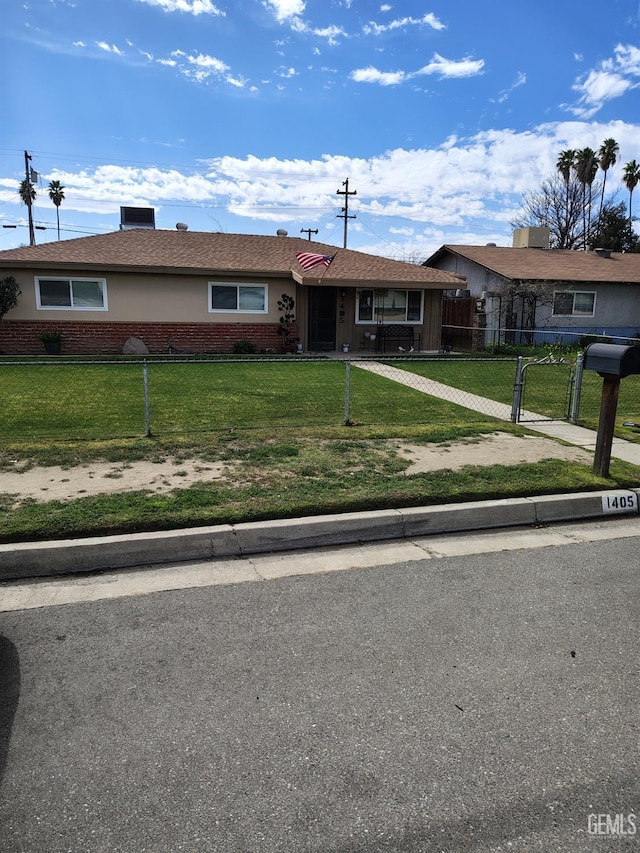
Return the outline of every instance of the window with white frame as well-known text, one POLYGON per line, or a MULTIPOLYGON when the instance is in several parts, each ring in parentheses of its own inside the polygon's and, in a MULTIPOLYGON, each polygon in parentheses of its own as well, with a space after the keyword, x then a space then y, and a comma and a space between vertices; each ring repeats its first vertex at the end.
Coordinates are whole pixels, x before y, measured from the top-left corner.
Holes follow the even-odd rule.
POLYGON ((80 310, 107 311, 107 291, 105 279, 72 278, 53 277, 49 278, 35 278, 36 302, 38 310, 80 310))
POLYGON ((267 285, 255 284, 237 284, 222 282, 209 282, 209 313, 226 313, 230 312, 245 313, 268 313, 268 300, 267 285))
POLYGON ((356 306, 356 323, 422 323, 423 313, 423 290, 377 289, 363 289, 358 291, 356 306))
POLYGON ((594 316, 595 308, 596 292, 591 292, 555 291, 554 295, 553 316, 594 316))

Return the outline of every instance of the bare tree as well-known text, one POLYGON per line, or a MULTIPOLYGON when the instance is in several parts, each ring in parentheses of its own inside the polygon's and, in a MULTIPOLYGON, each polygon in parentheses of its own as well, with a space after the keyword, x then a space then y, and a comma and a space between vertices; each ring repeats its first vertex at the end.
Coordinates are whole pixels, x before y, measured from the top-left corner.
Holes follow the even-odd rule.
POLYGON ((557 249, 573 249, 583 246, 585 241, 584 193, 581 183, 571 176, 565 181, 559 174, 544 180, 539 189, 525 194, 521 210, 511 224, 513 228, 532 226, 542 226, 550 228, 550 247, 557 249))

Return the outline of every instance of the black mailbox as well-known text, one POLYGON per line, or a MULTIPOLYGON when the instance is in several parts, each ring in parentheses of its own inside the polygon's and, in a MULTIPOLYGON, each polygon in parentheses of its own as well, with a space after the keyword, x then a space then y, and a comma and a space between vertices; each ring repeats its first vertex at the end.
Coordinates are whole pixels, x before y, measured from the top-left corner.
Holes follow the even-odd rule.
POLYGON ((599 343, 592 343, 585 350, 583 368, 596 371, 602 376, 606 374, 623 378, 630 375, 640 374, 640 346, 630 346, 599 343))

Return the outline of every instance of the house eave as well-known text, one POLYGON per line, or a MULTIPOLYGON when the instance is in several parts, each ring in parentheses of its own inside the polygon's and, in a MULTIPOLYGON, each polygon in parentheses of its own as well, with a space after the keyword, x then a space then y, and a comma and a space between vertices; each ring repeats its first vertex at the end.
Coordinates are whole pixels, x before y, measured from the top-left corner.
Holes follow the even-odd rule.
POLYGON ((0 269, 14 269, 45 270, 49 272, 57 270, 71 270, 75 269, 83 273, 87 272, 166 275, 191 276, 196 275, 232 278, 269 278, 274 279, 291 278, 294 273, 290 270, 251 270, 225 269, 206 267, 180 267, 145 265, 115 264, 104 264, 93 262, 59 262, 22 260, 8 261, 0 261, 0 269))
POLYGON ((333 279, 306 277, 299 276, 294 271, 293 275, 296 281, 300 284, 308 286, 367 289, 392 288, 445 291, 458 287, 466 280, 462 277, 457 277, 457 281, 442 282, 432 281, 401 280, 380 278, 372 279, 333 279))

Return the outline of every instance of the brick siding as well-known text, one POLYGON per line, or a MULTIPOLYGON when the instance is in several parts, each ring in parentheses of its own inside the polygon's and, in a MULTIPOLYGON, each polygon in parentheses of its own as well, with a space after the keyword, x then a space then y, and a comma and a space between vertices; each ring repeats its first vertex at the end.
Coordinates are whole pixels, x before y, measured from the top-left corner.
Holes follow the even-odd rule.
POLYGON ((204 353, 231 353, 235 342, 245 339, 254 343, 259 351, 272 350, 276 352, 284 352, 283 339, 278 333, 279 324, 237 323, 194 323, 190 324, 154 323, 66 322, 55 323, 49 322, 13 321, 4 319, 0 323, 0 354, 15 355, 40 355, 44 353, 44 347, 38 336, 44 329, 59 329, 63 334, 62 353, 73 355, 120 354, 126 340, 130 337, 140 338, 152 353, 169 353, 171 346, 175 352, 204 353))

